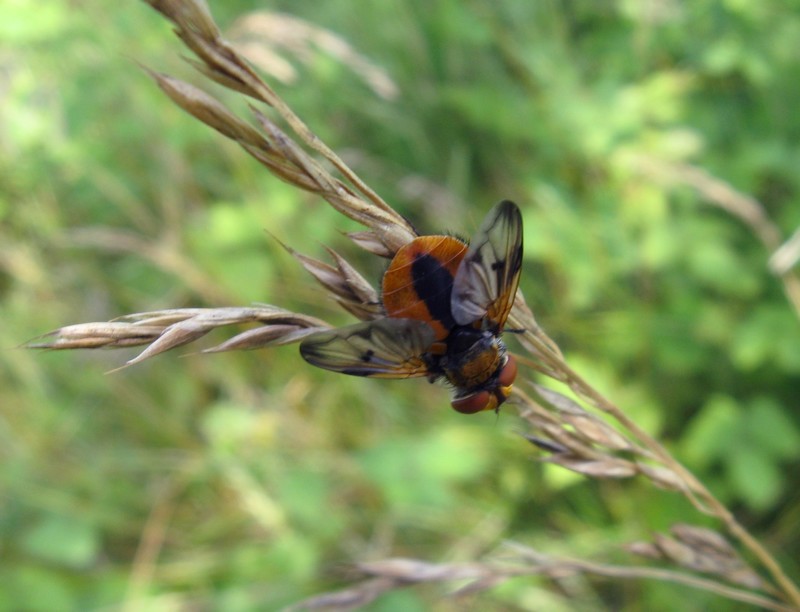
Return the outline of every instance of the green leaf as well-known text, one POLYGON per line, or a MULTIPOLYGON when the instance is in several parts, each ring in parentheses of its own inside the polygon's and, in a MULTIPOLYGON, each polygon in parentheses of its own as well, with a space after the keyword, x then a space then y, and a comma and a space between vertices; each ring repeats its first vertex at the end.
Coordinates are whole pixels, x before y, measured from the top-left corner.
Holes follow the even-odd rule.
POLYGON ((84 567, 90 564, 96 557, 100 548, 100 538, 94 526, 84 521, 72 517, 55 516, 42 519, 30 530, 26 534, 22 541, 23 548, 30 554, 49 561, 72 567, 84 567))
POLYGON ((791 371, 796 371, 800 366, 800 332, 796 320, 789 309, 783 304, 759 306, 738 329, 733 339, 733 359, 738 366, 744 369, 753 369, 767 363, 774 362, 791 371))
POLYGON ((487 454, 480 444, 480 439, 476 431, 465 427, 450 427, 439 432, 434 436, 429 436, 419 448, 418 457, 420 464, 426 466, 436 477, 449 481, 460 481, 472 478, 484 471, 489 461, 487 454))
POLYGON ((24 602, 24 609, 34 612, 69 612, 80 608, 75 595, 71 588, 69 581, 58 572, 40 565, 19 564, 5 569, 0 576, 0 610, 21 610, 21 602, 24 602))
POLYGON ((766 510, 776 500, 782 491, 783 479, 781 472, 776 464, 760 449, 741 444, 740 448, 732 449, 726 460, 727 473, 729 479, 741 498, 752 508, 758 510, 766 510))
POLYGON ((279 483, 279 499, 292 521, 300 524, 307 535, 314 534, 325 534, 329 536, 336 533, 342 527, 342 520, 337 514, 333 514, 325 521, 319 521, 319 509, 331 506, 329 496, 332 483, 327 474, 299 468, 288 471, 279 483))
POLYGON ((479 445, 479 439, 467 427, 455 427, 414 440, 406 439, 382 443, 361 453, 361 460, 365 470, 379 487, 392 505, 399 506, 426 504, 442 505, 452 501, 453 484, 479 475, 488 464, 489 458, 479 445))
POLYGON ((683 438, 682 448, 687 460, 692 466, 705 467, 729 453, 731 442, 737 437, 739 426, 741 410, 736 401, 729 396, 717 395, 709 399, 692 421, 683 438))
POLYGON ((746 414, 746 429, 755 444, 766 454, 777 459, 790 460, 800 458, 800 432, 795 424, 787 415, 778 402, 768 397, 760 397, 753 400, 748 407, 746 414))

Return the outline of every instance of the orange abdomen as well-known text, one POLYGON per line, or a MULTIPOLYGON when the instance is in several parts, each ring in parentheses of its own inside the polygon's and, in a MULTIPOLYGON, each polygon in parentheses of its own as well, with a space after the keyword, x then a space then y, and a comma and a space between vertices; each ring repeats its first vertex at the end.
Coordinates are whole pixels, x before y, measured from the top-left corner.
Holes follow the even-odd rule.
POLYGON ((444 340, 455 325, 452 315, 450 303, 454 277, 468 248, 464 242, 451 236, 422 236, 402 247, 396 254, 383 277, 383 303, 388 316, 394 318, 407 318, 425 321, 435 330, 437 340, 444 340))

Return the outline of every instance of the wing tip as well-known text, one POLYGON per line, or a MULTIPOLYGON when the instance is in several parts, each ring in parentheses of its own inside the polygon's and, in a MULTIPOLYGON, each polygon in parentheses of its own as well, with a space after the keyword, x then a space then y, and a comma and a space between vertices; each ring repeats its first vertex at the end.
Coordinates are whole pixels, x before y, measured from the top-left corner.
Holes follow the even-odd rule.
POLYGON ((521 225, 522 217, 520 208, 516 203, 510 200, 504 199, 495 206, 497 216, 508 216, 514 218, 515 221, 521 225))

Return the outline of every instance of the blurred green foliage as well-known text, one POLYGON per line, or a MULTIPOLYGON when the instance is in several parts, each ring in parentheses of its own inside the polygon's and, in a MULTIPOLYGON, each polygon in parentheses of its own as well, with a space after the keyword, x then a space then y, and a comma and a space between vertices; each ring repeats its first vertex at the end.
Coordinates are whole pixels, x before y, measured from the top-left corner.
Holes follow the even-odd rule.
MULTIPOLYGON (((71 610, 127 605, 134 609, 272 609, 342 583, 342 563, 397 555, 437 561, 475 559, 510 538, 559 554, 607 557, 619 544, 697 517, 684 500, 640 482, 593 482, 534 462, 535 451, 513 435, 519 426, 511 411, 468 418, 449 411, 446 390, 425 383, 353 379, 309 369, 292 347, 246 354, 173 354, 106 376, 136 351, 40 354, 11 348, 57 326, 166 307, 269 303, 347 322, 264 230, 304 252, 323 257, 322 242, 343 252, 377 282, 385 264, 358 252, 338 232, 355 228, 321 203, 279 182, 242 152, 174 107, 137 67, 136 62, 201 83, 187 68, 167 23, 144 4, 20 0, 0 5, 0 341, 0 491, 0 610, 71 610)), ((643 174, 637 160, 693 164, 761 203, 786 237, 799 225, 800 101, 800 13, 781 1, 568 2, 247 2, 211 2, 222 27, 255 10, 284 11, 337 34, 397 85, 398 96, 381 95, 351 65, 315 48, 303 60, 282 49, 297 78, 275 86, 297 112, 377 190, 426 232, 452 230, 469 235, 494 201, 512 198, 524 207, 526 256, 522 287, 541 324, 557 339, 577 370, 673 449, 742 519, 796 577, 800 558, 800 323, 766 264, 769 255, 747 226, 685 186, 643 174)), ((526 578, 477 597, 474 604, 500 609, 668 609, 676 596, 670 585, 591 583, 576 577, 569 598, 526 578)), ((375 610, 429 609, 442 591, 430 587, 394 593, 373 606, 375 610)), ((683 592, 687 610, 724 605, 709 595, 683 592)), ((238 111, 248 112, 237 97, 202 83, 238 111)))

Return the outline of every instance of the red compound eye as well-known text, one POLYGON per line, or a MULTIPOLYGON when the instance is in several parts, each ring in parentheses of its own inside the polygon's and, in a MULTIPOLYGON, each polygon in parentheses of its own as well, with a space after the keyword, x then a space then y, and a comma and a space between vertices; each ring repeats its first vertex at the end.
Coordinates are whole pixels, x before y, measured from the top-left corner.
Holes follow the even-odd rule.
POLYGON ((508 355, 506 362, 502 367, 498 377, 498 385, 503 388, 508 388, 508 393, 504 394, 507 396, 518 372, 516 361, 511 355, 508 355))
POLYGON ((496 407, 496 398, 486 390, 482 390, 464 397, 451 400, 451 406, 457 411, 466 414, 471 414, 496 407))

